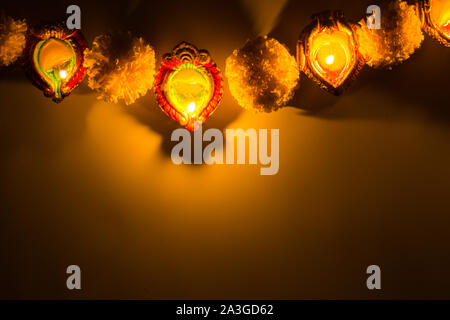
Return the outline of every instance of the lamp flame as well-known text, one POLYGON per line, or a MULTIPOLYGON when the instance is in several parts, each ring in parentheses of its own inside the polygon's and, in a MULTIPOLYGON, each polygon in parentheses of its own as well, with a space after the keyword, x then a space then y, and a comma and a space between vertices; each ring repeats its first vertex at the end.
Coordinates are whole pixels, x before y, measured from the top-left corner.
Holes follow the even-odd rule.
POLYGON ((59 74, 62 79, 65 79, 67 77, 68 73, 66 70, 60 70, 59 74))
POLYGON ((187 112, 192 113, 195 111, 196 107, 195 102, 191 102, 187 107, 187 112))
POLYGON ((326 63, 330 65, 333 64, 334 60, 334 56, 332 55, 328 56, 326 59, 326 63))

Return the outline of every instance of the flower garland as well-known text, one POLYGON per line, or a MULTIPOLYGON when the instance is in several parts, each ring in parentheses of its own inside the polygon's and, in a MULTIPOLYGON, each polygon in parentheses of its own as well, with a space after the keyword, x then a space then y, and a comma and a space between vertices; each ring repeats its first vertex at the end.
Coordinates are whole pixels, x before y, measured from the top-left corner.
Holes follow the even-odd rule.
MULTIPOLYGON (((0 19, 0 66, 7 66, 22 58, 23 66, 32 82, 56 102, 60 102, 87 77, 89 87, 99 93, 99 98, 116 104, 122 99, 127 105, 133 103, 154 87, 158 103, 163 111, 170 117, 191 130, 196 128, 195 122, 203 122, 218 108, 223 92, 223 83, 220 71, 206 50, 199 50, 193 45, 183 42, 162 58, 159 73, 155 75, 155 52, 152 46, 141 38, 133 36, 130 32, 102 35, 96 37, 91 48, 88 47, 80 30, 69 30, 62 24, 28 28, 25 20, 15 20, 3 15, 0 19)), ((342 11, 327 11, 314 15, 312 21, 300 34, 295 58, 284 45, 272 38, 260 37, 250 40, 241 48, 236 50, 226 59, 225 73, 231 93, 241 107, 269 113, 286 105, 299 85, 300 72, 315 81, 322 89, 337 95, 342 94, 365 65, 375 68, 391 68, 407 60, 422 45, 424 31, 445 46, 450 48, 450 0, 415 0, 412 5, 403 0, 395 0, 382 5, 383 21, 381 29, 371 29, 365 21, 373 17, 366 17, 358 22, 352 22, 345 19, 342 11)))

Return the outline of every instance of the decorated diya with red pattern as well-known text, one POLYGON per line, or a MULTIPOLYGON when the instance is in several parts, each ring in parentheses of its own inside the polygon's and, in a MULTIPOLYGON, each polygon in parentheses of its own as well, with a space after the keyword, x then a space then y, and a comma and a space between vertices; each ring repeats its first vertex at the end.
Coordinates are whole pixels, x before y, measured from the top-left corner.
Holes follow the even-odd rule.
POLYGON ((223 83, 221 74, 215 63, 212 59, 208 51, 198 49, 193 45, 186 42, 182 42, 173 49, 172 53, 166 54, 162 57, 161 66, 155 78, 155 92, 157 100, 162 110, 171 118, 177 121, 191 131, 195 130, 199 124, 204 122, 217 108, 222 98, 223 92, 223 83))
POLYGON ((53 102, 60 102, 74 90, 84 79, 86 75, 86 70, 83 66, 84 56, 84 51, 86 48, 86 42, 79 29, 69 30, 63 25, 55 25, 38 28, 32 28, 27 32, 26 39, 26 44, 23 53, 23 65, 27 75, 33 84, 44 92, 44 96, 52 98, 53 102))

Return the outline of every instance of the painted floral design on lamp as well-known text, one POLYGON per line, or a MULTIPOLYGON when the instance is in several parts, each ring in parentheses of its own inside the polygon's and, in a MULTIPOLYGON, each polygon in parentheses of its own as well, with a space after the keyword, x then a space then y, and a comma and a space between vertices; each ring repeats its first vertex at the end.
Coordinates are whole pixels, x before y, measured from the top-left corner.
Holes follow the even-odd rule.
POLYGON ((28 30, 26 37, 26 44, 23 53, 23 65, 27 75, 35 86, 42 90, 47 97, 51 97, 54 102, 60 102, 74 90, 84 79, 86 75, 86 70, 83 66, 84 56, 84 51, 86 48, 86 42, 83 36, 79 30, 70 30, 62 25, 54 25, 28 30))
POLYGON ((198 49, 193 45, 186 42, 182 42, 173 49, 172 53, 166 54, 162 57, 161 66, 155 78, 155 91, 156 97, 161 108, 168 116, 177 121, 191 131, 196 130, 197 124, 202 123, 215 111, 221 101, 223 93, 223 83, 221 74, 215 63, 212 59, 208 51, 198 49))
POLYGON ((300 36, 297 45, 297 60, 300 70, 316 82, 324 89, 337 95, 341 94, 347 86, 360 71, 364 65, 365 61, 359 51, 359 46, 355 30, 356 27, 345 21, 342 11, 326 11, 313 16, 313 22, 308 26, 304 30, 300 36))
POLYGON ((434 38, 447 47, 450 47, 450 1, 446 0, 419 0, 417 4, 418 11, 422 22, 422 26, 425 31, 434 38))

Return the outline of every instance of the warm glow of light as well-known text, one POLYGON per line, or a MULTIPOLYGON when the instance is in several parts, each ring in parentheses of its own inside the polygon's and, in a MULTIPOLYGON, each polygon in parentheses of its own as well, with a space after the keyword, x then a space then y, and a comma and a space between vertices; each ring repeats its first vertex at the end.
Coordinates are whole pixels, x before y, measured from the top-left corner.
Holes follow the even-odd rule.
POLYGON ((187 107, 187 112, 192 113, 195 111, 195 102, 191 102, 187 107))
POLYGON ((75 54, 73 50, 67 43, 62 40, 56 39, 52 39, 45 41, 39 49, 38 59, 39 65, 43 71, 48 73, 56 67, 67 64, 69 62, 73 59, 75 54))
POLYGON ((64 40, 52 38, 48 40, 42 40, 36 47, 34 54, 34 61, 36 70, 52 89, 56 98, 58 99, 62 97, 62 92, 64 85, 62 81, 68 77, 73 71, 76 59, 75 51, 74 50, 70 43, 64 40))
POLYGON ((434 25, 440 28, 446 37, 450 38, 450 1, 446 0, 431 0, 430 4, 431 6, 431 19, 434 25))
POLYGON ((61 70, 60 69, 59 74, 62 79, 65 79, 66 78, 68 74, 67 70, 61 70))
POLYGON ((443 30, 447 35, 448 36, 450 37, 450 20, 445 24, 444 24, 442 28, 443 30))
POLYGON ((333 64, 334 60, 334 56, 333 55, 329 55, 326 59, 326 63, 330 65, 333 64))
POLYGON ((213 113, 222 99, 223 91, 223 82, 219 70, 207 51, 198 49, 193 45, 186 42, 181 42, 173 49, 172 53, 164 54, 161 61, 162 62, 154 82, 156 98, 161 109, 171 118, 177 121, 189 130, 194 131, 213 113))
POLYGON ((311 62, 312 67, 315 72, 335 87, 338 87, 349 75, 356 61, 351 34, 343 30, 327 28, 312 34, 309 40, 310 46, 309 58, 311 62))
POLYGON ((199 68, 191 64, 186 63, 169 75, 168 75, 164 89, 169 102, 180 112, 191 118, 198 116, 203 109, 207 106, 213 94, 214 89, 212 79, 204 72, 199 68))

